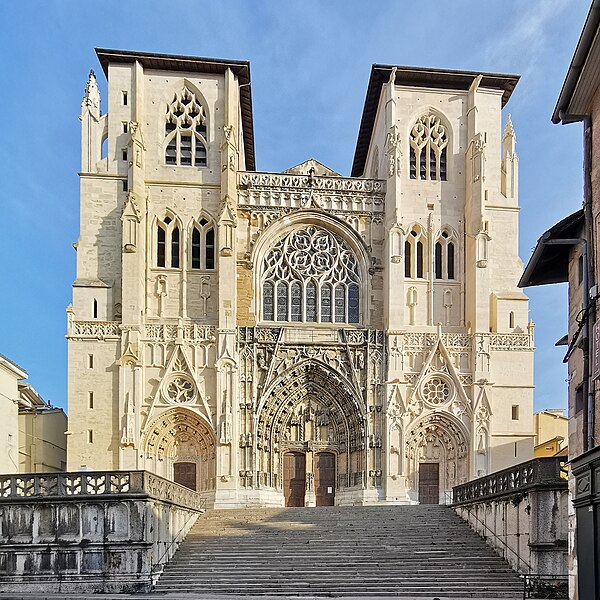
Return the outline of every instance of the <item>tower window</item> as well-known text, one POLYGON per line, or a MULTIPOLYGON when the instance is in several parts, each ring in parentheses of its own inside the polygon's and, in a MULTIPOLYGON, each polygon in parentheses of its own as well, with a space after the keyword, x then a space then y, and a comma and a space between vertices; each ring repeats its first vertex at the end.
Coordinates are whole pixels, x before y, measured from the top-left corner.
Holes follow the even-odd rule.
POLYGON ((88 357, 88 362, 87 360, 88 367, 89 369, 93 369, 94 365, 94 358, 93 354, 89 354, 88 357))
POLYGON ((88 443, 93 443, 93 430, 89 429, 91 430, 88 430, 88 443))
POLYGON ((205 167, 207 163, 207 119, 204 107, 194 93, 185 86, 181 92, 175 94, 172 101, 168 104, 165 119, 165 163, 168 165, 205 167))
POLYGON ((93 391, 89 391, 88 394, 88 407, 91 409, 95 408, 94 407, 94 395, 93 391))
POLYGON ((410 178, 421 180, 438 180, 445 181, 447 174, 446 163, 447 159, 446 155, 448 142, 447 132, 439 117, 432 114, 426 114, 421 117, 412 128, 410 135, 410 178))
POLYGON ((451 280, 455 279, 455 241, 457 237, 454 231, 446 227, 441 232, 434 246, 434 261, 435 279, 444 279, 451 280))
POLYGON ((94 299, 93 302, 93 318, 96 319, 98 318, 98 303, 96 299, 94 299))
POLYGON ((519 420, 519 405, 512 405, 511 414, 512 412, 512 420, 519 420))
POLYGON ((405 269, 405 277, 410 278, 424 278, 425 272, 425 238, 418 224, 410 232, 405 241, 405 254, 404 259, 405 269))
POLYGON ((122 131, 123 133, 127 133, 128 131, 128 123, 126 122, 122 122, 122 131))
POLYGON ((158 221, 156 225, 156 263, 157 267, 162 267, 179 268, 181 251, 180 248, 180 229, 178 224, 170 216, 166 216, 163 221, 158 221))
POLYGON ((213 225, 207 219, 203 218, 195 224, 192 229, 191 250, 191 269, 204 269, 211 270, 215 268, 215 230, 213 225))
POLYGON ((127 91, 123 91, 122 94, 122 104, 123 106, 127 106, 128 104, 128 93, 127 91))

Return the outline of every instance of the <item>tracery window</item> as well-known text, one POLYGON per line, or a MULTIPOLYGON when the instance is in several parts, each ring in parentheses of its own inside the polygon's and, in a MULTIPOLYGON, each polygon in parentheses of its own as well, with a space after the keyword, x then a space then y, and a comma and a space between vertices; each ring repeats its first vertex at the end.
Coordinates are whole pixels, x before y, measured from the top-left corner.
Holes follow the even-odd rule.
POLYGON ((425 238, 420 228, 416 225, 409 233, 406 237, 404 248, 405 278, 424 278, 425 255, 425 238))
POLYGON ((205 167, 207 163, 207 118, 204 108, 193 92, 185 86, 180 93, 176 93, 167 107, 165 122, 165 162, 168 165, 205 167))
POLYGON ((410 178, 421 180, 436 180, 447 181, 447 150, 448 138, 446 129, 438 116, 431 114, 426 114, 419 118, 413 127, 410 134, 410 178))
POLYGON ((435 244, 434 255, 435 278, 452 280, 456 278, 455 271, 455 249, 456 247, 454 234, 447 229, 443 229, 435 244))
POLYGON ((161 267, 180 268, 180 229, 178 223, 169 216, 166 216, 163 221, 158 221, 156 225, 156 232, 157 266, 161 267))
POLYGON ((205 218, 201 218, 198 222, 194 222, 191 234, 191 269, 202 269, 211 270, 215 268, 215 230, 214 225, 205 218))
POLYGON ((360 323, 360 272, 358 260, 353 252, 342 239, 327 230, 311 226, 290 233, 277 242, 264 259, 262 282, 262 318, 266 321, 360 323))

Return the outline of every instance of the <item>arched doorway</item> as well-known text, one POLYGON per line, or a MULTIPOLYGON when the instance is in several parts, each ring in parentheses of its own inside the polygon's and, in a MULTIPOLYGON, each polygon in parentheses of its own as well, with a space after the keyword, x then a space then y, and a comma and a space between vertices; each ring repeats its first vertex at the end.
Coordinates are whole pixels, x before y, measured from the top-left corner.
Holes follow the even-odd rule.
POLYGON ((413 498, 423 504, 435 504, 445 501, 445 493, 457 485, 466 481, 469 473, 469 448, 468 435, 463 425, 447 413, 431 413, 418 422, 408 431, 406 449, 408 483, 413 498))
POLYGON ((271 482, 271 486, 282 493, 285 504, 289 506, 322 506, 335 504, 336 495, 348 490, 362 489, 365 481, 366 458, 365 419, 352 392, 352 386, 333 370, 315 360, 309 360, 291 368, 283 374, 267 389, 256 424, 257 456, 257 469, 265 474, 264 481, 271 482), (301 492, 301 485, 305 485, 304 498, 301 492))
POLYGON ((146 431, 144 445, 146 460, 146 468, 163 477, 200 492, 214 490, 216 469, 215 436, 212 428, 203 417, 187 409, 178 407, 164 413, 152 422, 146 431))

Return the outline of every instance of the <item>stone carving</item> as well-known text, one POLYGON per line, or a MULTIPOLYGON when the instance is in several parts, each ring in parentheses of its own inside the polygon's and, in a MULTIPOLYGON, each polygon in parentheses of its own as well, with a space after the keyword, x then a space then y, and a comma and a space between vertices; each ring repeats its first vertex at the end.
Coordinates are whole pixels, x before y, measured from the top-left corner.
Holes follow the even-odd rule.
POLYGON ((72 323, 72 330, 69 336, 70 339, 83 338, 94 338, 98 339, 117 338, 121 336, 120 323, 115 321, 108 321, 104 322, 100 321, 74 321, 72 323))
POLYGON ((168 324, 149 324, 145 326, 145 334, 146 340, 151 341, 164 342, 175 341, 178 336, 178 332, 182 334, 182 339, 193 343, 208 342, 214 343, 216 332, 215 326, 195 325, 183 325, 179 331, 178 325, 168 324))
POLYGON ((385 184, 382 180, 344 178, 340 177, 314 177, 310 180, 310 175, 252 173, 246 172, 238 174, 238 186, 240 190, 240 204, 246 207, 272 207, 303 208, 309 201, 311 194, 317 193, 320 207, 326 210, 336 211, 340 210, 356 212, 383 212, 385 192, 385 184))
POLYGON ((186 403, 190 403, 194 401, 196 397, 196 386, 189 376, 182 374, 176 374, 171 376, 165 386, 165 395, 170 402, 179 404, 186 403))

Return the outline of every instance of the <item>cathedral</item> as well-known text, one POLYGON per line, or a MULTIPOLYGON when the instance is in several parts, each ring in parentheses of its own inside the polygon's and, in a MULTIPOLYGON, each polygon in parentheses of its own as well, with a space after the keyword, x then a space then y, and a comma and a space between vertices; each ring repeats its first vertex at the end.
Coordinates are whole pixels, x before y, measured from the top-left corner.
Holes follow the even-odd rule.
POLYGON ((96 77, 90 72, 81 108, 80 234, 76 243, 77 273, 68 315, 69 407, 68 470, 148 470, 199 492, 211 507, 356 505, 447 502, 453 486, 533 457, 533 324, 528 322, 528 299, 516 286, 523 267, 518 255, 518 162, 513 124, 501 113, 519 79, 512 75, 378 65, 372 66, 350 178, 340 175, 313 158, 279 173, 255 171, 250 66, 248 62, 99 49, 97 54, 109 88, 103 112, 96 77))

